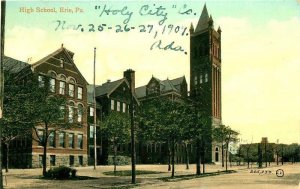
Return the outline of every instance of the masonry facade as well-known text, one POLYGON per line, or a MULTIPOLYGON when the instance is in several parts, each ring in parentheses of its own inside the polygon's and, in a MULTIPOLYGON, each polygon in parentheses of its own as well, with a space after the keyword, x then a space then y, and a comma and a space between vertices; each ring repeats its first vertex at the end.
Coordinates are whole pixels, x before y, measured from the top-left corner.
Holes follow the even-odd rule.
MULTIPOLYGON (((190 31, 190 98, 199 104, 198 108, 206 112, 211 118, 211 128, 215 127, 222 123, 221 100, 221 28, 219 27, 217 31, 214 28, 214 22, 212 16, 209 16, 207 9, 205 4, 203 9, 199 20, 195 28, 191 24, 190 31)), ((214 143, 210 138, 211 146, 209 154, 208 152, 207 161, 218 162, 221 158, 219 151, 221 144, 214 143)))
MULTIPOLYGON (((85 79, 77 68, 73 59, 74 53, 61 46, 59 49, 30 66, 33 73, 38 76, 39 87, 45 87, 45 85, 49 85, 49 95, 54 94, 64 96, 67 100, 67 106, 61 108, 64 113, 62 119, 63 119, 70 123, 78 123, 81 127, 76 127, 65 130, 53 130, 51 127, 47 147, 47 165, 52 166, 64 165, 75 166, 83 166, 87 165, 87 119, 85 110, 87 106, 87 83, 85 79)), ((41 130, 37 129, 37 132, 32 131, 32 137, 23 138, 16 141, 12 144, 11 157, 11 163, 17 167, 30 167, 34 168, 42 166, 43 148, 40 143, 31 139, 36 139, 38 134, 41 138, 44 134, 41 126, 41 130), (22 159, 21 163, 18 162, 22 159)))

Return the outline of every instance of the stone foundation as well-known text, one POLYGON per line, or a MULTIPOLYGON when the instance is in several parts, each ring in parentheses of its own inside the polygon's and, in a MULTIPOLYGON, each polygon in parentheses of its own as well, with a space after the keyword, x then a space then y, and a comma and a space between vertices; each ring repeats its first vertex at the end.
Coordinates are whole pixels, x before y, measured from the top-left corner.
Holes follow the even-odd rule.
MULTIPOLYGON (((47 160, 46 158, 47 166, 48 167, 65 165, 63 166, 72 166, 76 167, 83 166, 87 166, 88 164, 88 157, 87 155, 73 154, 47 154, 47 160), (70 156, 73 156, 74 160, 74 164, 71 165, 70 162, 70 156), (53 162, 53 158, 55 158, 55 162, 53 162)), ((33 154, 32 157, 32 168, 41 168, 42 166, 42 154, 33 154)))

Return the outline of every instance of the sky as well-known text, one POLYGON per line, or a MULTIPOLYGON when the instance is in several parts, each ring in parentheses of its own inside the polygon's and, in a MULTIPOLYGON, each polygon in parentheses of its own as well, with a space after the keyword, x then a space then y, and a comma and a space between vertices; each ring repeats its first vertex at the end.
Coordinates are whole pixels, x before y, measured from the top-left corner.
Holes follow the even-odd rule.
POLYGON ((300 48, 300 0, 283 0, 271 1, 267 0, 203 1, 124 1, 7 1, 5 49, 5 55, 27 62, 33 63, 53 52, 63 45, 69 50, 75 53, 74 58, 75 63, 88 82, 93 84, 93 51, 96 46, 96 84, 102 84, 109 79, 113 81, 123 77, 123 71, 130 68, 136 71, 136 87, 146 85, 152 76, 162 79, 173 79, 184 75, 189 85, 189 42, 190 38, 188 32, 190 24, 196 25, 205 4, 214 21, 215 30, 220 26, 222 30, 222 122, 241 133, 240 137, 243 143, 258 142, 264 137, 268 137, 270 142, 289 143, 300 143, 300 60, 299 56, 300 48), (157 48, 158 42, 162 48, 173 42, 173 50, 165 50, 157 48), (40 12, 53 9, 57 12, 40 12))

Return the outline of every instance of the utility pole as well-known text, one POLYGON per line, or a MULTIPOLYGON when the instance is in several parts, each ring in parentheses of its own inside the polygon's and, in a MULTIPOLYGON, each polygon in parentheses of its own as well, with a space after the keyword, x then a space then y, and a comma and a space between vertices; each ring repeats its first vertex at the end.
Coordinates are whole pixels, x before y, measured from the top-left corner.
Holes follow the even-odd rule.
POLYGON ((94 84, 93 82, 94 87, 93 85, 94 91, 93 89, 94 103, 94 131, 93 135, 94 137, 94 170, 96 170, 97 162, 97 146, 96 129, 97 120, 96 117, 96 96, 95 87, 96 89, 95 84, 95 77, 97 76, 95 76, 96 55, 96 46, 94 49, 94 67, 93 80, 94 84))
MULTIPOLYGON (((5 29, 5 22, 6 2, 5 0, 1 0, 1 53, 0 72, 0 119, 2 119, 3 113, 3 107, 4 89, 4 78, 3 65, 4 55, 5 29)), ((0 127, 0 188, 2 189, 3 187, 3 183, 2 164, 2 127, 0 127)))
POLYGON ((135 143, 135 138, 134 131, 135 133, 134 124, 134 111, 133 100, 133 95, 134 89, 132 83, 133 82, 131 78, 129 83, 130 87, 130 111, 131 129, 131 152, 132 170, 132 182, 130 183, 135 184, 136 182, 136 160, 135 143))

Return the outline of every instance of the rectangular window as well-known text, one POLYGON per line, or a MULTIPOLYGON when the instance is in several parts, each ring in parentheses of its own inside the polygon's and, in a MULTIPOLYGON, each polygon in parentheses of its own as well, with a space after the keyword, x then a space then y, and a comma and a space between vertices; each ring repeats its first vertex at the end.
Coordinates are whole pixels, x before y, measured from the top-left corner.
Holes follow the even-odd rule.
POLYGON ((74 166, 74 157, 75 156, 71 155, 69 157, 69 164, 70 166, 74 166))
POLYGON ((126 103, 123 103, 123 111, 125 114, 126 110, 126 103))
POLYGON ((60 81, 59 86, 60 86, 59 90, 59 94, 60 94, 64 95, 65 93, 65 82, 64 81, 60 81))
POLYGON ((74 135, 75 134, 71 133, 68 135, 69 143, 69 148, 74 148, 74 135))
POLYGON ((43 165, 43 155, 39 155, 39 166, 42 167, 43 165))
POLYGON ((80 104, 79 103, 77 110, 78 114, 77 112, 77 120, 78 122, 82 122, 83 112, 83 106, 80 104))
POLYGON ((196 75, 194 78, 194 82, 196 86, 198 83, 198 79, 196 75))
POLYGON ((203 83, 203 75, 201 73, 200 78, 200 84, 203 83))
POLYGON ((55 80, 56 79, 52 78, 51 77, 50 82, 49 88, 50 92, 55 92, 55 80))
POLYGON ((38 130, 38 134, 39 140, 38 138, 39 142, 39 144, 41 147, 44 140, 44 131, 42 130, 38 130))
POLYGON ((77 97, 78 99, 82 99, 83 92, 83 88, 82 87, 78 87, 77 97))
POLYGON ((58 119, 64 119, 65 117, 65 106, 60 106, 60 118, 58 119))
POLYGON ((77 140, 78 148, 82 149, 83 147, 83 135, 82 134, 78 134, 77 140))
POLYGON ((74 97, 74 85, 73 84, 69 84, 69 95, 70 97, 74 97))
POLYGON ((55 147, 55 131, 51 131, 49 135, 49 146, 51 147, 55 147))
POLYGON ((50 155, 50 164, 51 166, 55 166, 56 162, 56 158, 55 155, 50 155))
POLYGON ((70 105, 69 108, 69 117, 68 115, 69 119, 69 123, 73 123, 74 121, 74 107, 70 105))
POLYGON ((111 100, 111 110, 114 110, 114 100, 111 100))
POLYGON ((94 138, 94 126, 92 125, 90 125, 89 129, 90 127, 90 133, 89 134, 90 138, 94 138))
POLYGON ((44 76, 39 75, 38 77, 39 87, 44 87, 45 83, 44 78, 44 76))
POLYGON ((120 103, 121 102, 117 101, 117 111, 120 111, 120 103))
POLYGON ((208 82, 208 73, 205 73, 205 82, 208 82))
POLYGON ((91 117, 94 116, 94 108, 92 107, 90 107, 90 114, 89 114, 91 117))
POLYGON ((59 132, 59 147, 60 147, 64 148, 65 146, 65 133, 61 132, 60 134, 59 132))
POLYGON ((79 165, 81 165, 82 167, 83 163, 83 156, 78 156, 79 165))

